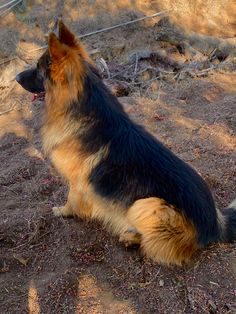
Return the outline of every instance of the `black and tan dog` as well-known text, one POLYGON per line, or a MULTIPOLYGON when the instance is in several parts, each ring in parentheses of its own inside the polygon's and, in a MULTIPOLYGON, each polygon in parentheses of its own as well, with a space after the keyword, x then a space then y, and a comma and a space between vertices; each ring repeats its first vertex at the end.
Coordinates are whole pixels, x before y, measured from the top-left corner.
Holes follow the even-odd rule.
POLYGON ((161 263, 180 265, 190 259, 196 250, 214 242, 223 241, 228 242, 236 239, 236 201, 226 210, 217 210, 206 182, 187 164, 181 160, 140 126, 131 121, 114 95, 107 89, 81 43, 76 40, 74 35, 60 21, 59 26, 59 38, 52 32, 48 39, 48 49, 39 60, 36 68, 19 73, 16 79, 26 90, 35 93, 46 91, 46 105, 44 123, 41 131, 45 153, 50 156, 52 162, 62 176, 68 181, 69 187, 68 201, 65 206, 52 209, 55 215, 64 216, 77 215, 81 217, 94 218, 102 222, 127 245, 138 244, 147 256, 161 263))

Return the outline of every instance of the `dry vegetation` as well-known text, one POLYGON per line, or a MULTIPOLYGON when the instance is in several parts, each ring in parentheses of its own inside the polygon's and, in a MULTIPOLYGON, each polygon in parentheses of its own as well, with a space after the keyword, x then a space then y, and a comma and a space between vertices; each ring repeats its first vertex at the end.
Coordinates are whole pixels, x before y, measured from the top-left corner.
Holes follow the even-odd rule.
POLYGON ((63 204, 66 197, 66 186, 42 154, 39 132, 43 100, 31 101, 31 96, 15 84, 14 77, 17 72, 34 64, 41 51, 31 51, 45 44, 44 38, 57 17, 61 17, 77 34, 81 34, 170 8, 168 18, 158 18, 86 38, 85 43, 101 71, 107 83, 118 96, 133 119, 144 125, 176 153, 198 170, 207 181, 211 188, 218 207, 226 206, 236 195, 236 85, 234 37, 236 33, 236 1, 192 1, 182 0, 145 1, 133 0, 105 1, 25 1, 0 21, 0 200, 0 313, 7 313, 132 313, 187 313, 236 313, 236 244, 221 244, 210 247, 196 257, 192 264, 183 268, 168 268, 154 264, 135 251, 128 251, 96 223, 52 217, 51 206, 63 204))

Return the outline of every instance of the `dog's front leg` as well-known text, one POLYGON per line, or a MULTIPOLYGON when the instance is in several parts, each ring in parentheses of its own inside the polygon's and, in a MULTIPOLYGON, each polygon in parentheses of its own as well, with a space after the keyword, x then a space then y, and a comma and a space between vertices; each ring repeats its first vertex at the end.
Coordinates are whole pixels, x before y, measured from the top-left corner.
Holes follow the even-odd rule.
POLYGON ((67 202, 64 206, 60 207, 53 207, 53 212, 55 216, 61 216, 65 217, 74 216, 76 215, 80 217, 85 217, 89 218, 91 215, 92 210, 92 206, 91 202, 89 202, 86 196, 86 193, 83 193, 77 189, 77 188, 71 185, 70 185, 67 202))
POLYGON ((55 216, 60 216, 67 217, 75 215, 75 210, 78 205, 77 203, 76 194, 76 190, 71 186, 70 185, 67 201, 65 205, 60 207, 53 207, 52 209, 55 216))

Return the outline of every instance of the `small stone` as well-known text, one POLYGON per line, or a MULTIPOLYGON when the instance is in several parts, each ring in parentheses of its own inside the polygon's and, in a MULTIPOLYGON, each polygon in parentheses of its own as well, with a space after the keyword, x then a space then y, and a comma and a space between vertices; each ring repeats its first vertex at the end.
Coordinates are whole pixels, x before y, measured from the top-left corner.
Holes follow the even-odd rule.
POLYGON ((164 280, 160 280, 159 282, 159 286, 162 287, 164 286, 164 280))

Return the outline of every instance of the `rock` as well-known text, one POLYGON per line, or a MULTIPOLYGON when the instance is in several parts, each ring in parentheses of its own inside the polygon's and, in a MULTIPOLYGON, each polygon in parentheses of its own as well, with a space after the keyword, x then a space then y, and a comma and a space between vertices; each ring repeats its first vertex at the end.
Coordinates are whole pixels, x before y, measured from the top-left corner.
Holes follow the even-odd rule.
POLYGON ((159 280, 159 286, 162 287, 164 286, 164 280, 159 280))

